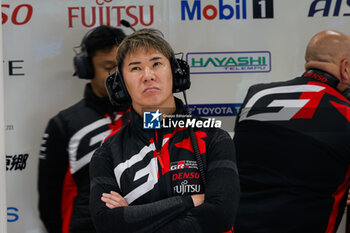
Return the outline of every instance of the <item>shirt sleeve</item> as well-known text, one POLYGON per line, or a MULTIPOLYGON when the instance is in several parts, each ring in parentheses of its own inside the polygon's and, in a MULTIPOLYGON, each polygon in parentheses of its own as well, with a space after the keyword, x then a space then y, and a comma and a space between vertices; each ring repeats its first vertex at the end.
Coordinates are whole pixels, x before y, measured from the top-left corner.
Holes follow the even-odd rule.
POLYGON ((193 202, 191 196, 175 196, 151 203, 124 207, 109 209, 101 199, 103 193, 108 193, 113 190, 120 193, 120 191, 113 172, 113 164, 110 155, 110 151, 105 142, 94 154, 90 163, 90 178, 91 182, 90 199, 90 210, 94 225, 98 233, 102 233, 145 232, 153 232, 189 209, 193 208, 193 202))
POLYGON ((207 156, 207 183, 205 189, 205 200, 203 204, 189 210, 157 231, 157 233, 175 233, 177 232, 200 233, 226 232, 232 229, 238 209, 240 189, 236 160, 234 143, 228 133, 220 130, 213 135, 212 141, 208 147, 207 156))
POLYGON ((38 189, 39 195, 39 211, 40 217, 46 228, 49 233, 61 233, 62 225, 61 206, 61 202, 64 179, 68 168, 68 154, 66 150, 67 146, 67 140, 65 137, 61 121, 58 116, 56 116, 50 120, 44 134, 40 152, 39 161, 38 189))

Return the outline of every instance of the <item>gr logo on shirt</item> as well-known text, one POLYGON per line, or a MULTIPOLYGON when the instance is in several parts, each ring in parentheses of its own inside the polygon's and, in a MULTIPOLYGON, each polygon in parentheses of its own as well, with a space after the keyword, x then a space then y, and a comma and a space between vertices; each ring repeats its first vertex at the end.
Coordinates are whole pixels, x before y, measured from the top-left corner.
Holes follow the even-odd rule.
POLYGON ((180 169, 191 168, 198 169, 197 162, 195 161, 184 160, 182 161, 172 162, 170 165, 170 171, 178 170, 180 169))
MULTIPOLYGON (((306 106, 311 99, 311 97, 296 99, 274 99, 272 98, 268 105, 264 106, 259 106, 259 100, 265 98, 271 98, 271 96, 276 94, 303 93, 310 93, 314 95, 323 95, 325 87, 321 86, 313 85, 308 85, 295 85, 279 87, 276 87, 265 89, 256 93, 249 99, 247 103, 242 109, 240 117, 239 122, 246 120, 269 121, 287 121, 293 118, 297 118, 299 117, 306 118, 305 116, 299 115, 298 117, 297 113, 306 106), (258 108, 262 108, 266 110, 263 114, 258 108), (258 111, 256 109, 257 107, 258 111)), ((313 115, 308 114, 308 118, 313 115)), ((314 110, 317 108, 313 108, 314 110)))

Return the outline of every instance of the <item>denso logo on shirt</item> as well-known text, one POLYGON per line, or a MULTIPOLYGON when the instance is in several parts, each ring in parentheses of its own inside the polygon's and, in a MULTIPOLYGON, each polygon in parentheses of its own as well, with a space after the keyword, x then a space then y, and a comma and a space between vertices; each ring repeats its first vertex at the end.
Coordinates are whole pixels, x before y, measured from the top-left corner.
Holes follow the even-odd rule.
POLYGON ((191 179, 189 180, 196 179, 198 180, 200 177, 200 173, 198 172, 178 172, 180 173, 175 173, 172 175, 172 179, 173 181, 178 180, 191 179))
POLYGON ((172 162, 170 165, 170 171, 178 170, 180 169, 191 168, 198 169, 197 163, 198 162, 194 161, 185 160, 183 161, 172 162))

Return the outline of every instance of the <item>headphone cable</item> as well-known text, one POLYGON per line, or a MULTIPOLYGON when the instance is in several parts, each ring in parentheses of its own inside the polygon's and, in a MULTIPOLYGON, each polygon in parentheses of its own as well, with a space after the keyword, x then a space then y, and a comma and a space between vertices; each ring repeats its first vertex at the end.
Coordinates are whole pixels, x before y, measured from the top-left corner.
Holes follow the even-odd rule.
MULTIPOLYGON (((206 172, 206 166, 205 159, 202 159, 199 148, 198 144, 194 131, 192 127, 189 127, 190 137, 191 143, 193 147, 194 151, 194 155, 197 162, 198 168, 202 182, 203 182, 204 188, 206 185, 206 175, 205 170, 206 172)), ((187 100, 186 93, 187 92, 183 91, 183 94, 186 106, 186 111, 189 115, 189 106, 187 100)))

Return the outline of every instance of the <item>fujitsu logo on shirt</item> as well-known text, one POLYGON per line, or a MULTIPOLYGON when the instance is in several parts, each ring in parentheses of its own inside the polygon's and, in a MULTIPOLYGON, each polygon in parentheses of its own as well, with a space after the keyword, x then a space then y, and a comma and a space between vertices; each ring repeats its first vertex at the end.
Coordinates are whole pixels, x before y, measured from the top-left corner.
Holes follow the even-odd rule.
POLYGON ((181 181, 181 185, 178 185, 174 186, 174 193, 178 194, 183 195, 186 193, 199 193, 201 189, 200 185, 198 184, 188 184, 188 181, 186 180, 182 182, 181 181))

